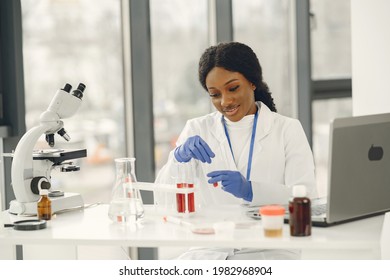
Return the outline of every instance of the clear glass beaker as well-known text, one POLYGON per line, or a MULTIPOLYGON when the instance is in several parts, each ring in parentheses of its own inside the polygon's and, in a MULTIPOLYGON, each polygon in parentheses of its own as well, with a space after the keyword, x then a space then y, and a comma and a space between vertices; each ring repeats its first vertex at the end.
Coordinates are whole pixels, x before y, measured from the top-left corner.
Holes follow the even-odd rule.
POLYGON ((111 220, 120 223, 134 223, 143 218, 144 214, 143 204, 139 189, 136 188, 136 184, 137 180, 135 174, 135 158, 119 158, 115 159, 116 171, 116 180, 112 191, 112 195, 109 207, 109 211, 108 214, 111 220))

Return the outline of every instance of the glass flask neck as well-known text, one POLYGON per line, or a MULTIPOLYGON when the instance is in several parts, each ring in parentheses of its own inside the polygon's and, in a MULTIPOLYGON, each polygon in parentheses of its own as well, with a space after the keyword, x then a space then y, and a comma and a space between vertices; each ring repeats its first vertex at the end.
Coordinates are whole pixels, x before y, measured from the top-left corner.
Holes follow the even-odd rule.
POLYGON ((116 173, 117 181, 119 180, 124 183, 135 182, 136 182, 135 169, 135 158, 121 158, 119 159, 115 159, 116 169, 116 173))

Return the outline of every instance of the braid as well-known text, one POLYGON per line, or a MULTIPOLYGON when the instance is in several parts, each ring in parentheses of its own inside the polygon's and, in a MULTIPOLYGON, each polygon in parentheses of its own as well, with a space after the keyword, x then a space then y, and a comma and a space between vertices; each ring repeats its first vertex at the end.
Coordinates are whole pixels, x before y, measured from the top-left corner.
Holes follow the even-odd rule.
POLYGON ((275 106, 273 97, 272 96, 270 91, 269 90, 268 85, 264 82, 262 82, 260 88, 256 88, 255 93, 255 100, 263 102, 271 111, 276 112, 277 112, 276 106, 275 106))

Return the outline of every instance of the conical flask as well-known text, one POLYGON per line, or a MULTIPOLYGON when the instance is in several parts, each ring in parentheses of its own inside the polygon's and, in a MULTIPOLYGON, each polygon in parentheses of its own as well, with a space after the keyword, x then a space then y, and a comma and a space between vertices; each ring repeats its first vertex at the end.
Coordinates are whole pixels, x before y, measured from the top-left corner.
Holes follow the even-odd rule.
POLYGON ((111 220, 120 223, 134 223, 143 218, 144 214, 143 204, 139 189, 136 188, 135 163, 135 158, 119 158, 115 159, 116 173, 116 180, 112 191, 112 195, 109 207, 109 211, 108 214, 111 220))

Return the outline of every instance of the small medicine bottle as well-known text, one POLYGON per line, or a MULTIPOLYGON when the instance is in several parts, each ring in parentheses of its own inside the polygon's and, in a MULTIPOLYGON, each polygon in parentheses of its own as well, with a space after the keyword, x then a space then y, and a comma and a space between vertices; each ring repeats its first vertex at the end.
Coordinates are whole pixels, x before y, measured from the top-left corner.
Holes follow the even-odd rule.
POLYGON ((289 202, 289 214, 290 236, 311 236, 311 202, 307 195, 307 191, 305 185, 294 185, 292 192, 292 197, 289 202))
POLYGON ((37 207, 38 219, 43 220, 51 220, 52 214, 51 201, 49 197, 48 196, 49 191, 46 189, 41 189, 40 192, 41 197, 40 198, 37 204, 37 207))

